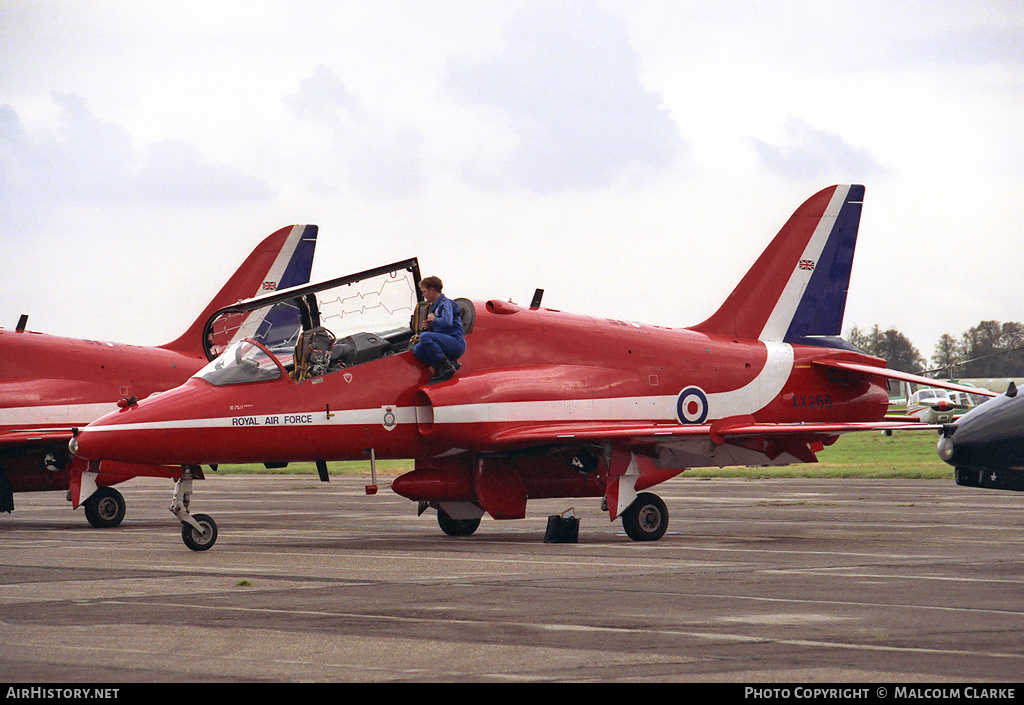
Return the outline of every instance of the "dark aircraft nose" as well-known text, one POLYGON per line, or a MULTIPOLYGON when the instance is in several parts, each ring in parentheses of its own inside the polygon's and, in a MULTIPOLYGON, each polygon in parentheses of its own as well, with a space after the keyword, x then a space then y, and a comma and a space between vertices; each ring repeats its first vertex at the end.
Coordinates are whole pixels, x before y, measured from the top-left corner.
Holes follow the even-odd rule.
POLYGON ((1017 390, 1012 386, 1005 395, 993 398, 964 415, 957 423, 944 425, 937 447, 938 456, 956 469, 957 484, 1000 489, 1024 490, 1024 395, 1017 395, 1017 390))
POLYGON ((944 424, 942 430, 937 446, 937 451, 940 458, 947 463, 956 464, 951 462, 955 449, 952 439, 953 435, 957 429, 957 424, 944 424))

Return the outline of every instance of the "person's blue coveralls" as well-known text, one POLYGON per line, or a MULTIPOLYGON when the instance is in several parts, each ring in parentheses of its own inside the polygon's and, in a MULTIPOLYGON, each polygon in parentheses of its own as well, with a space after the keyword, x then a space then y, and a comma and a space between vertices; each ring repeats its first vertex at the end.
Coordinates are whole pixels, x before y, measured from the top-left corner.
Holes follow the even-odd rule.
POLYGON ((414 349, 414 355, 423 362, 436 367, 446 358, 453 362, 463 355, 466 349, 466 345, 461 318, 461 311, 456 303, 439 292, 437 297, 428 309, 429 330, 420 334, 420 339, 414 349), (433 318, 429 319, 429 314, 433 314, 433 318))

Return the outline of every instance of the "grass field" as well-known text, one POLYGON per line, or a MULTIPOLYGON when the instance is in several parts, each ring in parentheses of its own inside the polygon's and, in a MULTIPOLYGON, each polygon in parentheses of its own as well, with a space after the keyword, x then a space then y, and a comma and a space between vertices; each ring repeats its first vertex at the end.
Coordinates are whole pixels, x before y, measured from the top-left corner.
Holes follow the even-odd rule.
MULTIPOLYGON (((936 452, 937 435, 935 431, 896 432, 891 437, 878 432, 848 433, 818 454, 819 462, 815 464, 800 464, 770 468, 697 468, 686 471, 687 477, 816 477, 949 479, 952 475, 953 469, 938 458, 936 452)), ((306 474, 316 477, 317 471, 313 463, 294 463, 283 469, 266 470, 262 465, 242 465, 220 466, 219 473, 306 474)), ((412 460, 379 460, 377 464, 378 481, 383 487, 385 480, 412 469, 412 460)), ((369 461, 333 462, 328 464, 331 474, 363 475, 370 478, 369 461)))
POLYGON ((845 434, 818 454, 819 463, 793 465, 774 468, 699 468, 686 471, 688 476, 716 477, 817 477, 949 479, 953 474, 953 468, 939 459, 936 450, 938 434, 934 431, 900 432, 887 436, 879 432, 862 432, 845 434))

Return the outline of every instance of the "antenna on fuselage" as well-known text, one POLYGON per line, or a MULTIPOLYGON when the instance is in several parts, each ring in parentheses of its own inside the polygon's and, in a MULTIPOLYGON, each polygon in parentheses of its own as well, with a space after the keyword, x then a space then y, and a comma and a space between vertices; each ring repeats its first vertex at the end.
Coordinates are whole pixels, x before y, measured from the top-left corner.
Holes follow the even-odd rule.
POLYGON ((539 309, 541 301, 544 293, 544 289, 536 289, 531 302, 530 309, 539 309))

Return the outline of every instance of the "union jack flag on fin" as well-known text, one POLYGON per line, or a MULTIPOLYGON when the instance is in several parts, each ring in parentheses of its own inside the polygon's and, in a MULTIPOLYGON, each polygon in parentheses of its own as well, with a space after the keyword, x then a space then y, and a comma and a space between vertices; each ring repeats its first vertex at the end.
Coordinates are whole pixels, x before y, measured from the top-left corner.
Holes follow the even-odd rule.
POLYGON ((798 264, 799 268, 803 270, 813 270, 815 266, 815 260, 808 260, 800 260, 798 264))

